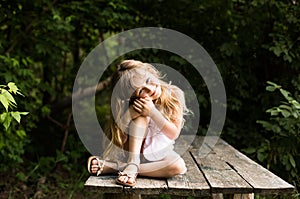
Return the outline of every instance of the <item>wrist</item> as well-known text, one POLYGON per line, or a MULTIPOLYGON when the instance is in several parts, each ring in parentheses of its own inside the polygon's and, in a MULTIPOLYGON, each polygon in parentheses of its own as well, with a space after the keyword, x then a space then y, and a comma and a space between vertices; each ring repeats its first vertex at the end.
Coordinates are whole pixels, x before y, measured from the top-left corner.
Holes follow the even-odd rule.
POLYGON ((154 107, 150 110, 149 115, 149 117, 154 121, 160 130, 163 129, 164 126, 166 122, 166 120, 159 110, 154 107))
POLYGON ((149 117, 152 118, 156 115, 159 114, 161 114, 159 110, 158 111, 154 105, 149 111, 149 117))

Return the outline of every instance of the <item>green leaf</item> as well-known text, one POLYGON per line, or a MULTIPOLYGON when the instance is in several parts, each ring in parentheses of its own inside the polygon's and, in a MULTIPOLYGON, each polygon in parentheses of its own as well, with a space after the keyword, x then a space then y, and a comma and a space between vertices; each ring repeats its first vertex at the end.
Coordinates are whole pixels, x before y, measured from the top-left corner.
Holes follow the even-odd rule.
POLYGON ((17 94, 19 90, 17 86, 16 87, 15 83, 11 82, 9 82, 7 86, 9 87, 9 92, 11 92, 15 94, 17 94))
POLYGON ((9 106, 11 106, 15 107, 16 105, 16 103, 13 96, 6 90, 2 93, 4 97, 5 97, 9 104, 9 106))
POLYGON ((256 148, 252 147, 248 147, 250 148, 243 149, 244 152, 248 154, 251 154, 256 152, 256 148))
POLYGON ((291 102, 296 109, 300 109, 300 105, 298 101, 294 100, 291 101, 291 102))
POLYGON ((277 84, 271 81, 267 81, 267 84, 274 86, 277 86, 277 84))
POLYGON ((292 155, 290 153, 289 155, 289 160, 293 168, 296 168, 296 164, 294 159, 292 155))
POLYGON ((281 86, 276 84, 276 83, 269 81, 267 81, 268 86, 266 86, 266 90, 272 92, 276 90, 277 89, 281 89, 281 86))
POLYGON ((257 120, 259 121, 256 122, 260 124, 267 130, 271 130, 273 125, 270 123, 266 121, 257 120))
POLYGON ((266 155, 264 153, 260 152, 258 152, 257 155, 258 160, 261 162, 262 162, 266 159, 266 155))
POLYGON ((273 82, 269 81, 267 81, 267 85, 268 84, 276 88, 276 89, 280 89, 281 87, 281 86, 273 82))
POLYGON ((11 123, 12 119, 10 112, 7 112, 3 113, 0 115, 1 119, 1 121, 3 125, 4 126, 6 131, 7 131, 11 123))
POLYGON ((26 136, 26 132, 23 130, 17 130, 16 133, 18 137, 23 138, 26 136))
POLYGON ((5 96, 1 93, 0 94, 0 101, 5 108, 7 112, 8 111, 9 103, 5 96))
POLYGON ((279 57, 282 51, 280 48, 281 47, 277 47, 277 46, 273 48, 273 51, 275 55, 279 57))
POLYGON ((5 112, 1 114, 0 117, 0 123, 4 123, 6 116, 6 112, 5 112))
POLYGON ((289 111, 292 111, 292 108, 290 106, 283 104, 278 107, 283 108, 289 111))
POLYGON ((277 116, 279 112, 279 110, 277 109, 273 110, 270 111, 272 117, 273 116, 277 116))
POLYGON ((273 86, 268 86, 267 85, 266 90, 272 92, 276 90, 277 89, 273 86))
POLYGON ((298 112, 292 112, 292 114, 294 118, 298 118, 299 116, 300 115, 296 113, 298 112))
POLYGON ((12 111, 14 112, 10 112, 12 117, 19 123, 20 123, 21 117, 21 115, 26 115, 30 112, 24 112, 12 111))
POLYGON ((280 89, 281 94, 288 100, 291 99, 290 96, 290 92, 287 91, 283 89, 280 89))
POLYGON ((281 111, 282 115, 286 118, 290 116, 292 114, 288 111, 283 109, 281 111))
POLYGON ((11 112, 12 117, 19 123, 20 123, 21 117, 19 112, 15 111, 16 112, 11 112))

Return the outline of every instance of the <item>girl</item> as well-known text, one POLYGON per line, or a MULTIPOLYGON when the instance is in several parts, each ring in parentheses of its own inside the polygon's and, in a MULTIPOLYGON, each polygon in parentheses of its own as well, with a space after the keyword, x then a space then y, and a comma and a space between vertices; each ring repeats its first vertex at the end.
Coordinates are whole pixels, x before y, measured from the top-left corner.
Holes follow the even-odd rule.
POLYGON ((152 177, 172 177, 186 172, 186 167, 183 160, 173 149, 174 142, 179 135, 183 125, 184 121, 183 115, 188 111, 185 104, 184 94, 182 90, 175 86, 162 81, 161 75, 152 65, 133 60, 125 60, 120 64, 117 72, 113 79, 114 85, 114 91, 112 99, 110 129, 106 132, 110 142, 104 154, 104 159, 96 156, 91 156, 88 160, 88 171, 92 174, 97 176, 104 173, 113 173, 119 171, 116 183, 127 186, 135 186, 137 175, 152 177))

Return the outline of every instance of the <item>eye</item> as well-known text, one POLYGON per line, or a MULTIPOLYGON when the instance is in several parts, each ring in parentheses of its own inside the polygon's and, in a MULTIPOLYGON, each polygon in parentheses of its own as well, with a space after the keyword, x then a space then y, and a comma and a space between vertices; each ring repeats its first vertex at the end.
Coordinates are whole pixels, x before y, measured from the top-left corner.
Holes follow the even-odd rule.
POLYGON ((150 78, 147 78, 146 80, 146 84, 148 84, 150 82, 150 78))
POLYGON ((139 97, 142 93, 143 89, 139 89, 138 93, 139 97))

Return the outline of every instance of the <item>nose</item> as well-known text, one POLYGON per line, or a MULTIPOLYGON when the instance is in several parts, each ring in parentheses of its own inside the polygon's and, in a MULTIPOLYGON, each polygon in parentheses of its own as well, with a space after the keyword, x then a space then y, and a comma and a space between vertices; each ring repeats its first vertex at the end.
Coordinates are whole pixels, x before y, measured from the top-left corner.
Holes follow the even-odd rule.
POLYGON ((151 93, 154 92, 154 86, 152 85, 147 84, 144 88, 145 89, 147 93, 151 93))

